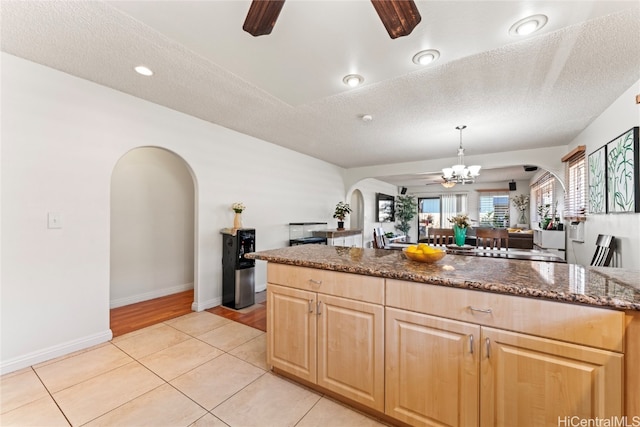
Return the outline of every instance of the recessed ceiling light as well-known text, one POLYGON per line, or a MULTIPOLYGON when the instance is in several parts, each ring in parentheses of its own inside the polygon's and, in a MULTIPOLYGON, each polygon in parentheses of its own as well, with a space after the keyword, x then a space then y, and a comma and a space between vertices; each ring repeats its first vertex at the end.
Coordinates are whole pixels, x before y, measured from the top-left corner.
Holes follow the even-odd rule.
POLYGON ((421 51, 414 55, 412 59, 415 64, 420 65, 426 65, 438 59, 440 55, 439 51, 434 49, 425 50, 421 51))
POLYGON ((358 86, 364 82, 364 78, 360 75, 356 74, 348 74, 350 75, 346 75, 343 79, 343 83, 350 87, 354 87, 358 86))
POLYGON ((153 75, 153 71, 151 70, 147 67, 143 66, 136 66, 134 69, 136 72, 140 74, 145 76, 149 76, 153 75))
POLYGON ((521 19, 510 27, 509 34, 516 36, 525 36, 530 34, 539 30, 546 25, 548 20, 547 16, 540 14, 535 15, 521 19))

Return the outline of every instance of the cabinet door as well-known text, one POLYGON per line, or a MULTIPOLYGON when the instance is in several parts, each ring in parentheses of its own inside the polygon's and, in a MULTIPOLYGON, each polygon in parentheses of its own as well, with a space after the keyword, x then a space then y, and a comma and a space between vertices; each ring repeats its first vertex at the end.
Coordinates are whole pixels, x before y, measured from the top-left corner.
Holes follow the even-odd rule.
POLYGON ((274 285, 269 283, 267 289, 267 303, 269 308, 267 312, 267 363, 311 382, 316 382, 316 331, 317 326, 315 310, 316 304, 316 293, 274 285))
POLYGON ((397 309, 386 308, 386 413, 391 416, 414 426, 478 426, 479 351, 478 344, 480 334, 480 326, 397 309))
POLYGON ((318 314, 318 375, 317 384, 362 404, 384 412, 384 306, 319 294, 320 307, 318 314))
POLYGON ((571 420, 602 419, 622 415, 622 370, 623 356, 618 353, 490 328, 482 328, 481 391, 481 426, 507 426, 530 427, 569 425, 571 420))

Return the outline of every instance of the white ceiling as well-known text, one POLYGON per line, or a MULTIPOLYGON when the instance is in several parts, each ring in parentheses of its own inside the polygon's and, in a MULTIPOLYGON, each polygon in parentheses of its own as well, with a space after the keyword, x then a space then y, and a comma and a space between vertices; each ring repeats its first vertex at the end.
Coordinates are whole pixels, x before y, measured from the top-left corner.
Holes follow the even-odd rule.
POLYGON ((391 40, 369 1, 287 0, 271 35, 254 38, 241 29, 251 1, 2 1, 2 51, 19 56, 346 168, 454 157, 460 138, 456 125, 467 124, 462 138, 467 155, 566 145, 640 77, 640 1, 415 1, 423 19, 410 36, 391 40), (540 13, 550 17, 547 26, 534 35, 520 39, 508 34, 509 26, 523 17, 540 13), (417 51, 430 48, 441 51, 440 60, 424 68, 410 61, 417 51), (344 75, 355 72, 365 76, 365 85, 351 90, 341 82, 344 75), (131 71, 138 64, 148 65, 156 74, 147 79, 131 71), (360 120, 365 113, 374 116, 370 123, 360 120))

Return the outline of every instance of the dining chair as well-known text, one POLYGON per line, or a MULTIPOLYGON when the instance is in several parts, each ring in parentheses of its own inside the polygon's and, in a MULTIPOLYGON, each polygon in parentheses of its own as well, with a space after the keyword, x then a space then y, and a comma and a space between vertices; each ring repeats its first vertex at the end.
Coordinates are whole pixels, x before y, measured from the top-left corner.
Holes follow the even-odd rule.
POLYGON ((508 243, 509 235, 508 230, 504 229, 498 229, 478 228, 476 231, 476 248, 481 247, 486 249, 490 249, 499 250, 503 248, 508 251, 508 243))
POLYGON ((615 237, 611 235, 605 235, 599 234, 596 241, 596 249, 592 260, 590 266, 609 266, 616 246, 615 237))
POLYGON ((437 245, 444 246, 453 243, 453 229, 449 228, 429 228, 429 240, 433 245, 437 245))

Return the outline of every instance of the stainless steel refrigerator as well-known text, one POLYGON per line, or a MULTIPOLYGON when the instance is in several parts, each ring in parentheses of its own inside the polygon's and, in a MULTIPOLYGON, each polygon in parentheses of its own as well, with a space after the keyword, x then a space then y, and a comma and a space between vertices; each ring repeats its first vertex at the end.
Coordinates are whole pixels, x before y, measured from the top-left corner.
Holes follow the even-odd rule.
POLYGON ((255 304, 255 260, 245 258, 244 254, 255 251, 255 229, 242 229, 237 229, 234 236, 233 230, 223 231, 223 249, 222 247, 223 255, 222 259, 223 271, 223 305, 235 309, 239 309, 255 304))

